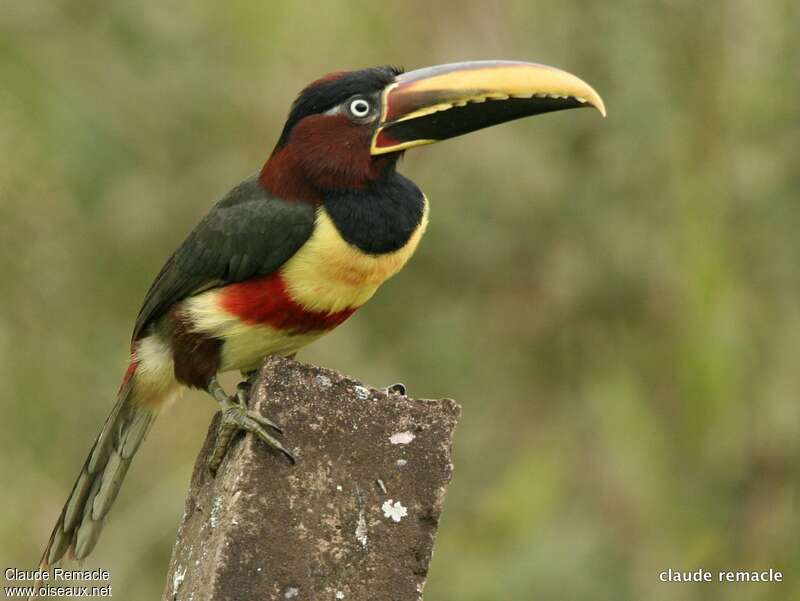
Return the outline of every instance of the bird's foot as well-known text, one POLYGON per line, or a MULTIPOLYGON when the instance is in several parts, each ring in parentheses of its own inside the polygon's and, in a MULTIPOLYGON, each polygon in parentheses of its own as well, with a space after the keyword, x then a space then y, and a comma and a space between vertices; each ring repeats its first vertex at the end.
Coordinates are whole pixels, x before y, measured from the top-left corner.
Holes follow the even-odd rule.
POLYGON ((218 429, 214 448, 208 460, 208 465, 211 473, 215 475, 227 452, 231 440, 236 432, 240 430, 252 433, 270 447, 280 452, 293 464, 297 461, 292 453, 276 438, 269 433, 266 428, 282 433, 281 428, 271 421, 257 412, 248 409, 248 403, 250 391, 250 383, 244 382, 238 384, 236 395, 228 396, 217 382, 213 380, 209 387, 209 393, 221 404, 221 417, 218 429))
POLYGON ((407 391, 406 386, 402 383, 396 383, 389 386, 384 389, 387 394, 396 394, 400 395, 405 396, 407 395, 407 391))

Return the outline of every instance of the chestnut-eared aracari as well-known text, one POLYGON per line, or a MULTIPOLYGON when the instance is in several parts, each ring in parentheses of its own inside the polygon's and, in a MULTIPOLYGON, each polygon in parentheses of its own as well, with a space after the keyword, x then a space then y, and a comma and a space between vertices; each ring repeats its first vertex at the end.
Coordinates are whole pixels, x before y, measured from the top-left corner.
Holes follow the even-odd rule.
POLYGON ((146 295, 133 329, 129 363, 114 405, 92 447, 53 530, 40 564, 45 568, 66 556, 82 559, 92 551, 132 459, 151 426, 159 408, 185 387, 204 389, 221 405, 222 417, 211 469, 217 469, 233 431, 247 430, 293 461, 292 453, 274 436, 281 431, 265 418, 247 409, 247 385, 240 385, 235 395, 228 395, 218 383, 217 374, 229 370, 254 371, 268 354, 289 356, 343 322, 373 295, 380 284, 398 272, 414 252, 428 224, 428 201, 416 185, 395 170, 403 151, 522 117, 571 108, 593 107, 605 115, 604 103, 594 89, 575 76, 555 68, 523 62, 481 61, 442 65, 404 73, 399 68, 383 67, 329 74, 306 87, 295 100, 275 148, 259 173, 243 181, 216 203, 162 267, 146 295))

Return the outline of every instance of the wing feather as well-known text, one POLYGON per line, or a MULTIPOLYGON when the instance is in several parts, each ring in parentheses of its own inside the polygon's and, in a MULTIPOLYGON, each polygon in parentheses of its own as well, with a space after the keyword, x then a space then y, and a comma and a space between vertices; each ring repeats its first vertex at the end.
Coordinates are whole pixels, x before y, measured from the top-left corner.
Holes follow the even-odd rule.
POLYGON ((156 321, 176 303, 201 291, 272 273, 281 267, 310 237, 314 227, 315 211, 313 205, 272 198, 267 195, 254 176, 246 180, 232 190, 213 207, 166 262, 156 277, 145 298, 134 327, 133 340, 138 339, 148 325, 156 321))

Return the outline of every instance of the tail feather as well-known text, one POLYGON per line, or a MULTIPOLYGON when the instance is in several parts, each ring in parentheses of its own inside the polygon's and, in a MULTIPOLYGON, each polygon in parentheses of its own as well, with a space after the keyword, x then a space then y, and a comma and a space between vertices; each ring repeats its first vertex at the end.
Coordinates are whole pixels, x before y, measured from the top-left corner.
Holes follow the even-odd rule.
POLYGON ((54 565, 67 555, 79 560, 85 558, 93 549, 99 537, 106 517, 118 493, 132 459, 148 432, 157 413, 151 408, 141 406, 135 399, 135 377, 128 377, 120 390, 117 401, 93 445, 58 519, 40 562, 41 568, 54 565))

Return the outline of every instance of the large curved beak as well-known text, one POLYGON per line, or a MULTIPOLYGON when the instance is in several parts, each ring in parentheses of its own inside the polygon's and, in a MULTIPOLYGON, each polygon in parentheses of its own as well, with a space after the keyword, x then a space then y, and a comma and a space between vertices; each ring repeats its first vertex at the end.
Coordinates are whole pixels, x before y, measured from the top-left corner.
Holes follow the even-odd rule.
POLYGON ((531 63, 508 61, 477 61, 440 65, 400 74, 382 93, 382 115, 371 142, 371 154, 376 155, 428 144, 522 117, 572 108, 594 107, 605 117, 606 111, 602 99, 592 87, 574 75, 552 67, 531 63))

